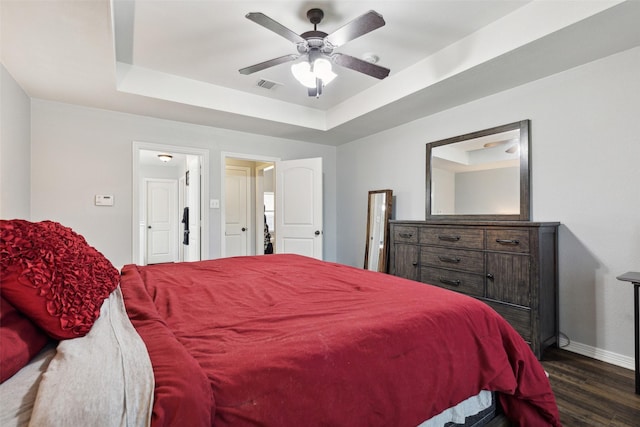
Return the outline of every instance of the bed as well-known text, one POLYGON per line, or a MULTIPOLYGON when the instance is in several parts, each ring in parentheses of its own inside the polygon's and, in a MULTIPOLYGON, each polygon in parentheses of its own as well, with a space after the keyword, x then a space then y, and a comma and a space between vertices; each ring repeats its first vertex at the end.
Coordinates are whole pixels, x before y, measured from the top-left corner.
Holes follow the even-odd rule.
POLYGON ((2 221, 2 298, 47 338, 44 350, 31 348, 28 362, 0 385, 0 397, 24 394, 3 389, 18 382, 35 397, 12 414, 3 413, 2 422, 14 415, 22 421, 10 425, 64 425, 59 420, 106 425, 197 426, 390 426, 451 425, 466 405, 474 409, 461 417, 482 424, 494 416, 495 403, 513 424, 526 426, 560 426, 557 408, 546 374, 528 346, 506 321, 483 302, 443 289, 379 273, 290 254, 227 258, 207 261, 146 266, 126 265, 118 275, 103 256, 71 230, 53 222, 2 221), (78 301, 77 293, 98 287, 100 292, 91 291, 89 315, 46 310, 21 300, 42 298, 47 281, 63 275, 58 291, 68 282, 77 284, 65 296, 78 301), (44 279, 25 273, 37 263, 44 279), (73 275, 79 275, 92 286, 79 286, 73 275), (28 370, 37 372, 34 380, 23 380, 28 370), (73 260, 61 260, 66 252, 74 253, 73 260), (41 260, 23 260, 44 255, 46 267, 41 260), (60 251, 60 246, 74 246, 72 251, 60 251), (48 352, 49 361, 43 362, 43 353, 48 352))

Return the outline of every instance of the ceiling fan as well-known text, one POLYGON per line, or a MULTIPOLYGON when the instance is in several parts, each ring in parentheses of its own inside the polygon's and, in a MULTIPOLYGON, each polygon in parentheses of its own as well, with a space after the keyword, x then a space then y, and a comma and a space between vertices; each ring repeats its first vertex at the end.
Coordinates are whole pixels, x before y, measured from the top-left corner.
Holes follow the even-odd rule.
POLYGON ((297 53, 286 55, 240 69, 240 73, 246 75, 301 58, 306 57, 307 61, 291 65, 294 76, 307 87, 309 96, 319 97, 322 92, 322 88, 336 76, 331 70, 331 63, 360 72, 379 79, 383 79, 388 76, 390 70, 368 61, 333 51, 348 42, 385 25, 384 17, 372 10, 362 15, 330 34, 317 30, 317 26, 325 15, 321 9, 314 8, 307 11, 307 17, 314 26, 314 30, 305 32, 299 35, 262 13, 258 12, 247 13, 246 18, 272 31, 296 44, 297 53))
POLYGON ((482 148, 493 148, 499 146, 505 146, 509 145, 509 147, 505 149, 505 153, 512 154, 516 153, 519 149, 519 139, 516 138, 508 139, 485 143, 482 148))

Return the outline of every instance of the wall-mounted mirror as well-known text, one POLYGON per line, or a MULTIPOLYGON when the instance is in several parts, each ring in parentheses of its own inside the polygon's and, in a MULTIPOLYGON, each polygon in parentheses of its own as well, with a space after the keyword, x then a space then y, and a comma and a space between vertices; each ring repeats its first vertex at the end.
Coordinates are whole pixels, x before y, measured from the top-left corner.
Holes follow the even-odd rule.
POLYGON ((509 124, 429 143, 426 146, 426 219, 431 220, 469 219, 484 220, 530 220, 530 144, 529 119, 509 124))
POLYGON ((391 216, 392 206, 392 190, 376 190, 368 192, 368 202, 367 225, 365 255, 364 268, 370 270, 382 272, 386 272, 387 266, 388 239, 389 221, 391 216))

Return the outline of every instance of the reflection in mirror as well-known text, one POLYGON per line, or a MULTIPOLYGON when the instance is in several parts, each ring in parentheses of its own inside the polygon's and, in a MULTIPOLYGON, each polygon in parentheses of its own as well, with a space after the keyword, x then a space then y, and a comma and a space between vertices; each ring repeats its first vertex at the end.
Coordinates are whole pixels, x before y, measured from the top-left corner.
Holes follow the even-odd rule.
POLYGON ((391 215, 392 205, 392 190, 376 190, 368 193, 367 235, 366 240, 364 269, 382 272, 386 272, 387 265, 388 237, 388 226, 391 215))
POLYGON ((427 144, 427 219, 454 219, 529 220, 529 121, 518 122, 427 144))

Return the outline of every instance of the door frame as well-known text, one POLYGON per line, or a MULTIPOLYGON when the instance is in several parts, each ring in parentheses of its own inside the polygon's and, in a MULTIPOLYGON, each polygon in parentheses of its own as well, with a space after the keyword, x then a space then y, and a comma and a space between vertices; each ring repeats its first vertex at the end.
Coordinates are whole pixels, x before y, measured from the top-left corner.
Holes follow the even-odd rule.
MULTIPOLYGON (((274 163, 281 160, 279 157, 275 157, 243 153, 221 152, 221 166, 220 168, 221 174, 220 223, 220 229, 223 237, 226 223, 225 213, 226 209, 225 203, 226 197, 226 163, 227 159, 236 159, 257 162, 270 162, 274 163)), ((226 250, 224 240, 223 238, 219 240, 220 248, 219 247, 221 257, 226 257, 226 250)), ((252 241, 257 242, 257 231, 259 227, 257 226, 251 227, 253 230, 250 239, 252 241)), ((257 207, 255 208, 250 218, 257 218, 257 207)))
POLYGON ((209 185, 210 181, 209 174, 209 150, 200 148, 136 141, 132 141, 132 148, 132 263, 142 265, 146 256, 142 252, 143 248, 139 240, 144 236, 141 228, 147 220, 142 215, 141 202, 145 192, 141 189, 142 181, 140 177, 140 151, 145 150, 199 156, 201 172, 200 204, 201 260, 209 259, 209 202, 209 185))
MULTIPOLYGON (((255 215, 256 229, 255 237, 256 255, 264 255, 264 226, 261 227, 257 224, 263 224, 265 212, 264 211, 264 172, 267 167, 270 167, 266 164, 263 164, 255 167, 255 205, 256 207, 253 213, 255 215)), ((271 167, 275 168, 275 162, 271 163, 271 167)), ((274 246, 275 242, 273 242, 274 246)))
MULTIPOLYGON (((184 208, 186 204, 185 201, 185 184, 186 180, 185 176, 181 176, 178 180, 178 212, 180 213, 184 212, 184 208)), ((184 262, 184 244, 179 244, 178 258, 179 262, 184 262)), ((184 232, 184 224, 181 228, 180 226, 178 236, 180 237, 184 232)))

